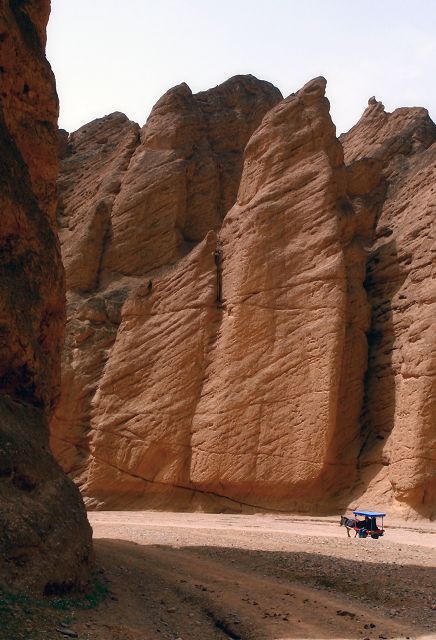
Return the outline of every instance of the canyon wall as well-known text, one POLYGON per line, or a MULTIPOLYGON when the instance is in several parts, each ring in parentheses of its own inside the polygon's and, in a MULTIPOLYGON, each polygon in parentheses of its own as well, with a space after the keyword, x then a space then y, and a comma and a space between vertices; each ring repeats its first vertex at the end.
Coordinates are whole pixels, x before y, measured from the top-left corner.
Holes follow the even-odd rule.
POLYGON ((61 398, 52 421, 52 449, 65 470, 76 480, 89 508, 266 509, 330 512, 350 506, 383 506, 402 514, 431 516, 435 510, 434 290, 430 272, 434 217, 434 178, 435 128, 424 109, 400 109, 390 115, 373 99, 360 122, 338 141, 325 96, 325 79, 317 78, 284 100, 272 85, 249 76, 238 76, 213 89, 194 95, 185 84, 171 89, 159 100, 142 130, 119 112, 93 122, 61 140, 62 164, 58 221, 67 276, 68 317, 61 398))
POLYGON ((51 455, 48 442, 48 420, 58 399, 60 390, 60 359, 63 342, 65 318, 65 297, 63 271, 56 230, 57 126, 58 105, 53 75, 45 57, 45 31, 50 9, 50 2, 28 0, 24 2, 3 2, 0 9, 0 156, 0 206, 2 218, 0 232, 0 517, 1 524, 0 551, 0 585, 8 589, 27 588, 48 594, 86 585, 92 563, 91 532, 78 490, 62 471, 51 455))
POLYGON ((401 108, 387 114, 381 103, 372 98, 359 123, 341 138, 347 161, 358 163, 365 157, 380 163, 387 189, 376 223, 374 241, 368 254, 366 286, 372 311, 372 318, 369 336, 369 355, 362 429, 361 480, 356 489, 366 491, 361 500, 376 500, 381 504, 391 492, 400 501, 426 517, 436 512, 436 280, 435 275, 436 253, 436 127, 424 108, 401 108))

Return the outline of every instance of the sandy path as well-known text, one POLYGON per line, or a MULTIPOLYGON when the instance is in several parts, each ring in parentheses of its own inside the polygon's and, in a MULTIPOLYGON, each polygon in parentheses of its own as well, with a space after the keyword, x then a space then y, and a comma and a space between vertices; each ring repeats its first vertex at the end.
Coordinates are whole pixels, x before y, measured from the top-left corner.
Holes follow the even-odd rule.
POLYGON ((112 597, 94 611, 77 613, 73 626, 83 640, 130 640, 163 639, 200 640, 238 638, 242 640, 329 639, 369 639, 398 638, 425 639, 436 638, 436 612, 432 608, 435 603, 436 570, 435 531, 429 526, 388 529, 386 537, 378 541, 347 538, 345 531, 332 521, 271 515, 249 516, 144 512, 101 512, 89 514, 94 531, 98 561, 110 583, 112 597))
MULTIPOLYGON (((88 515, 96 537, 106 537, 116 530, 123 536, 130 536, 132 527, 150 529, 156 527, 159 531, 159 537, 163 527, 167 533, 170 528, 220 531, 224 530, 241 531, 255 531, 260 530, 264 533, 272 533, 304 536, 325 538, 329 537, 344 538, 344 529, 338 526, 339 518, 317 518, 263 514, 259 515, 243 515, 180 513, 142 512, 115 512, 93 512, 88 515)), ((389 541, 418 546, 426 546, 432 549, 436 549, 436 526, 425 523, 415 525, 409 524, 405 526, 401 523, 390 524, 387 528, 387 537, 389 541)))

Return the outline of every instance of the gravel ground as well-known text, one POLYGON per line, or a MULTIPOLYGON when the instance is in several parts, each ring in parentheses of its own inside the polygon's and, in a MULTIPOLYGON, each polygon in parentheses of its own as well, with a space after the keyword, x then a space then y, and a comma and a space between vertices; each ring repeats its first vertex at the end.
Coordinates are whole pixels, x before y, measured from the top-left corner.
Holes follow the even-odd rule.
POLYGON ((64 632, 70 630, 83 640, 145 640, 159 638, 167 640, 207 640, 211 639, 280 640, 299 638, 380 640, 397 638, 424 639, 436 638, 436 530, 430 525, 396 525, 387 528, 385 537, 379 540, 347 538, 346 531, 333 520, 273 515, 181 514, 154 512, 98 512, 88 514, 93 527, 100 579, 107 587, 110 595, 90 609, 71 606, 68 611, 42 616, 26 613, 25 627, 13 636, 0 635, 9 640, 31 638, 50 640, 68 637, 64 632))

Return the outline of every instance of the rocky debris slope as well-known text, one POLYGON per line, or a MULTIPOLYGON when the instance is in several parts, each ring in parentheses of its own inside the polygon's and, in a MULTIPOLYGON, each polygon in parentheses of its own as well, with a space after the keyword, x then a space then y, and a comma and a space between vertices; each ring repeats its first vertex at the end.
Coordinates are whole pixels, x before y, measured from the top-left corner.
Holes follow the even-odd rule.
POLYGON ((61 143, 65 154, 60 185, 62 203, 58 215, 69 284, 67 344, 64 353, 62 397, 52 424, 52 446, 62 465, 77 481, 90 507, 124 508, 154 506, 171 508, 321 510, 340 508, 363 500, 430 515, 434 507, 434 395, 431 352, 434 344, 431 315, 431 227, 434 222, 431 170, 435 126, 423 109, 403 109, 388 115, 373 101, 356 127, 338 141, 330 118, 324 78, 317 78, 284 101, 270 84, 240 75, 211 90, 193 96, 186 84, 173 88, 161 98, 141 132, 119 113, 84 126, 61 143), (407 273, 409 290, 393 324, 389 309, 392 292, 407 273), (392 242, 400 243, 406 269, 400 273, 391 258, 392 242), (92 256, 92 276, 89 260, 80 260, 84 246, 92 256))
POLYGON ((360 466, 362 475, 359 490, 365 489, 369 500, 383 501, 386 494, 392 492, 396 499, 411 506, 420 514, 428 516, 435 512, 436 500, 436 281, 435 277, 436 171, 436 127, 423 108, 401 108, 387 114, 381 103, 372 98, 359 123, 341 138, 347 160, 359 162, 366 158, 380 163, 386 184, 386 192, 376 223, 374 241, 368 256, 366 286, 372 310, 372 320, 369 335, 369 354, 360 466))
POLYGON ((0 233, 0 420, 0 585, 9 589, 27 587, 48 593, 65 590, 86 583, 92 561, 91 532, 79 493, 74 485, 63 473, 49 452, 47 421, 59 396, 61 355, 65 316, 63 271, 55 229, 55 183, 57 175, 57 100, 53 76, 44 54, 46 25, 51 3, 28 0, 24 2, 4 2, 0 9, 0 73, 2 90, 0 96, 0 207, 2 218, 0 233))

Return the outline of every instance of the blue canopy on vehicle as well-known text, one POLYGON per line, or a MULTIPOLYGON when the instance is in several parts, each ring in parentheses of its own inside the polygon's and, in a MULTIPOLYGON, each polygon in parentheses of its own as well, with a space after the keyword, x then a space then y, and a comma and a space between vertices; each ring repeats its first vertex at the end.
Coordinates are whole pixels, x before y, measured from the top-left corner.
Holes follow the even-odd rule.
POLYGON ((353 514, 356 515, 371 517, 383 517, 387 514, 385 513, 376 512, 366 511, 353 511, 353 514))

